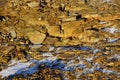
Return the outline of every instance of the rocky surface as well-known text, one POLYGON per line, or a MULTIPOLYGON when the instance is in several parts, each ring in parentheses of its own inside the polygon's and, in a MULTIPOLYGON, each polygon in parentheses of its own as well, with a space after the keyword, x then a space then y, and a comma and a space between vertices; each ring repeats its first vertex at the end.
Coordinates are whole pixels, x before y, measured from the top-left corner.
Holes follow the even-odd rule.
POLYGON ((5 79, 14 80, 87 80, 85 79, 92 80, 120 80, 120 67, 119 69, 120 63, 120 35, 120 0, 0 0, 0 80, 7 80, 5 79))

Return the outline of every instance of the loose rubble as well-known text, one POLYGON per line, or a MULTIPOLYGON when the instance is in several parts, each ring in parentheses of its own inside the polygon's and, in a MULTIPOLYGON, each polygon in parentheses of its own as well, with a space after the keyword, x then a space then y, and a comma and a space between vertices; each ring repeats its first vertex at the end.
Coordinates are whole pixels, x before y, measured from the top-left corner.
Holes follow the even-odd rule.
POLYGON ((104 80, 120 80, 120 73, 119 69, 120 63, 120 34, 120 0, 0 0, 0 80, 58 80, 99 80, 97 79, 104 80))

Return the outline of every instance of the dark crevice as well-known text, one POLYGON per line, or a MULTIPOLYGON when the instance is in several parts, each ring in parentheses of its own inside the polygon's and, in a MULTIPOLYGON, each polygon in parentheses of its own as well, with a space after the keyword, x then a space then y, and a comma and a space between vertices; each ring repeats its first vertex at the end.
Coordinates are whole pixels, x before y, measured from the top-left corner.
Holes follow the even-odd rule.
POLYGON ((88 29, 87 30, 99 31, 99 29, 93 28, 90 28, 88 29))
POLYGON ((0 16, 0 21, 2 21, 6 18, 4 16, 0 16))
POLYGON ((76 18, 76 20, 79 20, 83 17, 81 15, 77 15, 76 18))

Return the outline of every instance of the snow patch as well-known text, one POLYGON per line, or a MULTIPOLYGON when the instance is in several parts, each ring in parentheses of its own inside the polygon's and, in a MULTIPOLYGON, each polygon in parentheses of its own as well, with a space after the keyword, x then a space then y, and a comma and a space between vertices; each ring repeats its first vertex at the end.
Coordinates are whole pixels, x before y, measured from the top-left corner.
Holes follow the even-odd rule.
POLYGON ((105 28, 101 30, 112 34, 114 34, 115 32, 119 32, 117 31, 119 30, 114 27, 110 28, 105 28))
POLYGON ((51 53, 42 53, 42 56, 49 56, 49 57, 54 55, 51 53))
POLYGON ((4 77, 16 74, 19 74, 23 72, 21 71, 23 71, 29 67, 31 63, 32 65, 32 62, 21 63, 18 61, 19 62, 15 62, 11 64, 11 65, 15 63, 18 63, 14 66, 9 67, 6 69, 1 71, 0 74, 0 76, 1 74, 3 79, 4 77))
POLYGON ((49 51, 52 51, 56 48, 52 46, 52 47, 49 48, 49 51))
POLYGON ((108 40, 107 38, 107 42, 112 43, 116 42, 120 39, 116 38, 112 39, 113 38, 109 38, 108 40))
POLYGON ((1 71, 0 74, 2 77, 3 78, 7 76, 15 75, 20 74, 32 74, 37 71, 39 65, 43 63, 44 63, 48 66, 50 66, 54 64, 58 64, 56 60, 56 62, 54 61, 58 58, 56 57, 48 57, 50 58, 43 59, 39 61, 35 60, 33 60, 23 63, 19 61, 12 61, 12 63, 8 65, 10 66, 8 68, 1 71), (30 68, 28 67, 32 64, 34 64, 32 63, 36 64, 36 65, 30 68))

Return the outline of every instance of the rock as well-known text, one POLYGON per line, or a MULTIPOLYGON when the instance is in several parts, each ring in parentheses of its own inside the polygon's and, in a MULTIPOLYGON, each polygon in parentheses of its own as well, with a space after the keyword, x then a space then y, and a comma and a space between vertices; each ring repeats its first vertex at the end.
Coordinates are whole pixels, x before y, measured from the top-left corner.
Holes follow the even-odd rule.
POLYGON ((31 31, 27 33, 27 35, 30 41, 34 44, 41 44, 43 42, 46 37, 46 35, 37 31, 31 31))
POLYGON ((86 32, 82 32, 80 36, 78 38, 83 42, 87 42, 92 43, 100 41, 99 40, 99 36, 96 35, 101 35, 94 31, 84 31, 86 32))
POLYGON ((60 27, 58 26, 50 26, 48 27, 47 27, 49 35, 58 37, 62 37, 62 32, 61 34, 60 27))
POLYGON ((44 44, 52 45, 57 44, 55 43, 59 41, 59 39, 54 37, 55 38, 51 37, 47 37, 43 43, 44 44))
POLYGON ((15 48, 14 46, 7 46, 5 47, 4 47, 0 49, 2 53, 7 54, 15 48))
POLYGON ((82 26, 80 26, 80 24, 84 24, 84 21, 80 20, 82 21, 76 21, 63 23, 62 26, 63 33, 62 37, 77 37, 81 34, 82 30, 82 26), (75 34, 76 32, 77 34, 78 35, 75 34))
POLYGON ((14 31, 16 30, 12 30, 11 29, 10 34, 12 37, 12 38, 16 38, 17 36, 16 32, 14 31))
POLYGON ((30 8, 34 8, 38 6, 39 6, 39 2, 32 1, 34 2, 31 2, 27 4, 30 8))

